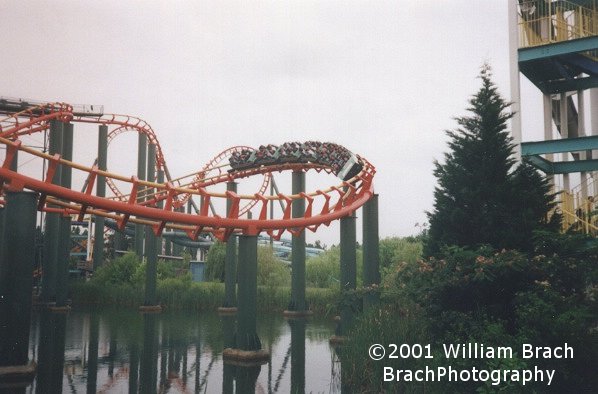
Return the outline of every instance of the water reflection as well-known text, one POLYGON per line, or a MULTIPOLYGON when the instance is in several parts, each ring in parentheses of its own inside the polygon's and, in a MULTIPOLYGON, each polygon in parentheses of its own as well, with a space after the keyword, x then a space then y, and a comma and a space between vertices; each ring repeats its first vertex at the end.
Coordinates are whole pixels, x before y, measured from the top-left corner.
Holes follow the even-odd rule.
POLYGON ((265 349, 270 349, 272 356, 270 362, 262 366, 244 366, 222 363, 222 350, 234 344, 235 316, 219 316, 215 313, 194 313, 184 312, 142 315, 135 311, 105 310, 101 311, 73 312, 67 315, 44 312, 34 312, 31 331, 30 354, 38 363, 38 373, 33 385, 26 390, 30 393, 66 392, 75 393, 115 392, 168 393, 249 393, 258 392, 269 393, 340 392, 339 366, 327 341, 334 331, 334 323, 317 318, 288 320, 279 315, 259 316, 257 330, 265 349))

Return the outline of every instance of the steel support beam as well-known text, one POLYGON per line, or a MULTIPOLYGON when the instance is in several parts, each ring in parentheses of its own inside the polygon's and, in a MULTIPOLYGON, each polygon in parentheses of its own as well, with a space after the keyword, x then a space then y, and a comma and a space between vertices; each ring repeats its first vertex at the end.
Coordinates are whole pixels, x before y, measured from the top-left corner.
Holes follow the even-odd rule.
MULTIPOLYGON (((237 278, 237 238, 234 234, 229 237, 226 243, 225 268, 225 299, 223 305, 226 308, 233 308, 237 306, 236 288, 237 278)), ((237 183, 233 182, 227 182, 227 190, 236 193, 237 191, 237 183)), ((232 206, 232 199, 228 198, 227 201, 227 215, 228 215, 232 206)), ((246 277, 243 277, 243 281, 245 281, 246 277)))
MULTIPOLYGON (((56 292, 56 308, 62 308, 67 307, 69 266, 71 243, 71 219, 70 215, 62 215, 59 222, 60 232, 59 247, 57 257, 56 292)), ((73 137, 74 135, 72 122, 63 124, 62 155, 65 160, 72 161, 73 155, 73 137)), ((70 189, 72 182, 72 168, 66 165, 61 167, 61 185, 66 188, 70 189)))
POLYGON ((354 293, 356 286, 356 217, 353 213, 352 215, 344 217, 340 219, 340 282, 341 296, 343 300, 341 310, 341 319, 337 328, 337 336, 346 336, 353 323, 356 305, 353 305, 354 293))
POLYGON ((37 194, 29 192, 15 192, 7 191, 6 196, 6 205, 4 215, 5 229, 3 236, 4 251, 2 252, 0 286, 0 366, 23 366, 28 364, 29 340, 32 298, 33 273, 35 257, 35 240, 37 205, 37 194))
MULTIPOLYGON (((55 302, 56 296, 57 264, 60 234, 60 213, 46 213, 44 254, 42 264, 42 270, 43 274, 42 281, 42 290, 40 296, 41 301, 45 303, 55 302)), ((62 154, 63 123, 55 120, 50 122, 49 143, 49 155, 62 154)), ((52 183, 56 185, 61 185, 61 171, 59 167, 54 175, 52 183)))
POLYGON ((260 350, 262 346, 256 330, 257 324, 257 236, 251 235, 241 235, 239 238, 239 262, 238 266, 239 276, 243 280, 239 281, 239 287, 238 310, 237 315, 238 321, 236 339, 236 347, 241 350, 250 351, 260 350))
POLYGON ((363 286, 369 288, 364 298, 364 307, 370 307, 378 303, 379 299, 379 291, 378 287, 380 283, 379 258, 379 234, 378 211, 378 195, 374 194, 370 200, 363 205, 362 210, 363 219, 362 223, 363 229, 363 286))
POLYGON ((588 37, 565 41, 540 46, 518 49, 518 59, 520 63, 540 59, 545 59, 561 55, 567 55, 573 53, 595 50, 598 46, 598 36, 588 37))
MULTIPOLYGON (((138 153, 137 176, 138 180, 146 180, 146 169, 147 147, 147 135, 140 133, 138 136, 138 153)), ((135 224, 135 238, 134 247, 136 255, 141 259, 143 255, 144 231, 144 226, 141 224, 135 224)))
POLYGON ((590 135, 592 136, 579 137, 555 140, 527 142, 522 143, 522 156, 528 156, 553 153, 574 152, 583 151, 593 149, 598 149, 598 135, 590 135))
MULTIPOLYGON (((93 250, 93 269, 95 270, 104 264, 104 236, 105 218, 101 216, 95 216, 94 238, 95 240, 93 250)), ((106 125, 99 125, 98 146, 98 169, 105 171, 107 170, 107 154, 108 140, 107 142, 108 129, 106 125)), ((99 197, 106 197, 106 177, 98 174, 96 184, 96 195, 99 197)), ((115 249, 117 245, 116 239, 118 232, 115 230, 115 249)), ((120 248, 120 239, 118 243, 120 248)))
MULTIPOLYGON (((292 269, 291 286, 291 299, 288 308, 289 311, 306 311, 308 307, 305 300, 305 266, 306 262, 305 241, 305 230, 303 230, 297 235, 293 235, 292 240, 292 258, 291 265, 292 269)), ((292 193, 295 195, 305 192, 305 172, 301 171, 293 171, 292 176, 292 193)), ((305 212, 305 199, 301 198, 293 200, 292 205, 292 214, 293 218, 303 217, 305 212)))
MULTIPOLYGON (((157 271, 157 239, 151 227, 146 227, 145 232, 145 246, 146 268, 145 294, 144 305, 147 306, 153 306, 157 304, 156 293, 157 271)), ((156 144, 148 144, 147 169, 147 179, 150 183, 155 181, 155 172, 156 144)), ((147 198, 151 198, 154 189, 146 189, 147 198)))

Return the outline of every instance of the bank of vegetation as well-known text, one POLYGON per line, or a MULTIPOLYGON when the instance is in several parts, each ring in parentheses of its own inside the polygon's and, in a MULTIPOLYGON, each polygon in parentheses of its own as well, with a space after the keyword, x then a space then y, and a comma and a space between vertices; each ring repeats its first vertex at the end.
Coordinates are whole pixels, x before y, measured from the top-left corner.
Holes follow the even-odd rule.
POLYGON ((554 202, 560 197, 553 194, 549 182, 527 163, 516 163, 512 157, 513 145, 507 130, 507 122, 512 115, 491 81, 489 67, 484 66, 480 75, 482 86, 470 101, 469 116, 456 118, 458 129, 448 131, 449 151, 435 167, 437 182, 434 209, 428 214, 429 228, 420 235, 424 245, 423 254, 416 260, 391 259, 384 272, 380 307, 365 312, 351 331, 351 345, 344 347, 340 354, 346 385, 372 392, 595 392, 598 385, 595 363, 598 353, 598 244, 596 238, 570 232, 560 234, 560 218, 554 202), (521 380, 496 383, 492 381, 449 382, 446 378, 441 382, 406 382, 403 374, 401 381, 384 382, 384 367, 411 371, 450 366, 458 370, 523 370, 536 368, 555 371, 551 386, 546 379, 522 385, 521 380), (410 357, 373 361, 367 356, 369 347, 374 344, 430 344, 432 359, 410 357), (492 347, 511 347, 514 353, 512 358, 445 358, 443 344, 470 344, 492 347), (522 344, 554 349, 566 344, 574 349, 574 358, 522 358, 522 344))

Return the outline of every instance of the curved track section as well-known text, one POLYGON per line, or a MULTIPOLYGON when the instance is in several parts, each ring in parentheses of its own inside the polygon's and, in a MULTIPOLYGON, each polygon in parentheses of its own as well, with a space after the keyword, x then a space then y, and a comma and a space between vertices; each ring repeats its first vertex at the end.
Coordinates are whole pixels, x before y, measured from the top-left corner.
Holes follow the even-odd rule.
MULTIPOLYGON (((48 117, 65 121, 72 120, 103 124, 119 124, 124 130, 139 119, 125 116, 74 119, 68 112, 68 107, 52 112, 39 112, 38 118, 33 117, 25 122, 14 121, 12 127, 3 133, 0 141, 6 148, 6 157, 0 168, 0 188, 5 187, 15 190, 27 189, 40 193, 39 210, 57 211, 82 217, 88 213, 115 219, 119 228, 124 229, 128 221, 151 226, 158 236, 167 228, 185 231, 191 239, 196 239, 202 232, 212 232, 218 239, 226 240, 234 231, 254 236, 264 231, 278 240, 285 231, 297 234, 304 229, 315 231, 321 225, 351 214, 373 196, 373 182, 375 167, 363 157, 355 156, 360 163, 359 172, 337 185, 322 190, 294 195, 280 194, 273 196, 266 195, 263 187, 252 195, 242 195, 231 192, 219 193, 206 190, 208 186, 253 176, 267 176, 274 171, 313 171, 337 174, 330 166, 318 161, 259 161, 248 165, 232 167, 228 164, 220 165, 226 156, 208 163, 188 186, 175 186, 171 181, 161 184, 138 180, 135 176, 127 177, 100 170, 95 166, 88 167, 62 159, 59 155, 51 156, 35 149, 24 146, 18 138, 19 135, 28 134, 48 122, 48 117), (24 156, 33 156, 46 161, 47 172, 40 179, 10 170, 10 164, 17 150, 24 156), (93 196, 93 189, 97 175, 104 176, 112 181, 125 182, 129 189, 126 201, 93 196), (90 180, 85 190, 80 192, 52 184, 52 180, 59 166, 68 166, 90 180), (200 198, 202 202, 199 214, 188 214, 174 211, 175 202, 187 196, 200 198), (304 199, 306 203, 305 215, 297 218, 291 217, 292 200, 304 199), (284 201, 285 208, 273 219, 269 219, 269 203, 274 200, 284 201), (211 213, 209 209, 210 203, 216 200, 231 203, 230 211, 211 213), (144 204, 137 202, 137 193, 144 189, 151 190, 154 197, 144 204), (250 205, 246 212, 252 211, 254 219, 247 219, 243 214, 243 207, 250 205), (216 170, 207 175, 204 169, 216 170), (163 208, 159 208, 157 203, 162 201, 163 208)), ((136 127, 152 130, 139 122, 136 127)))

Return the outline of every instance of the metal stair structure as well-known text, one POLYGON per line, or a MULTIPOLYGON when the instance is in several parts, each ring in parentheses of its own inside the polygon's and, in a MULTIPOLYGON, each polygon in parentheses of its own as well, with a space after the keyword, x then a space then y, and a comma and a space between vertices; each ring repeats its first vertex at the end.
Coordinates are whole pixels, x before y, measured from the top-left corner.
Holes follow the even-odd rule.
MULTIPOLYGON (((595 209, 592 195, 598 194, 598 182, 593 182, 592 172, 598 171, 598 155, 591 151, 598 150, 598 0, 511 0, 510 10, 517 13, 517 49, 516 64, 511 64, 537 87, 544 97, 544 114, 537 117, 544 125, 544 141, 520 142, 521 158, 530 162, 543 172, 556 184, 555 178, 561 181, 562 189, 559 194, 559 209, 563 215, 565 228, 576 226, 586 232, 597 232, 596 223, 590 220, 595 209), (570 189, 569 178, 570 173, 580 173, 581 185, 574 190, 570 189), (591 122, 586 125, 589 111, 591 122), (592 103, 587 104, 587 95, 592 103)), ((520 103, 520 98, 516 96, 511 99, 520 103)))

